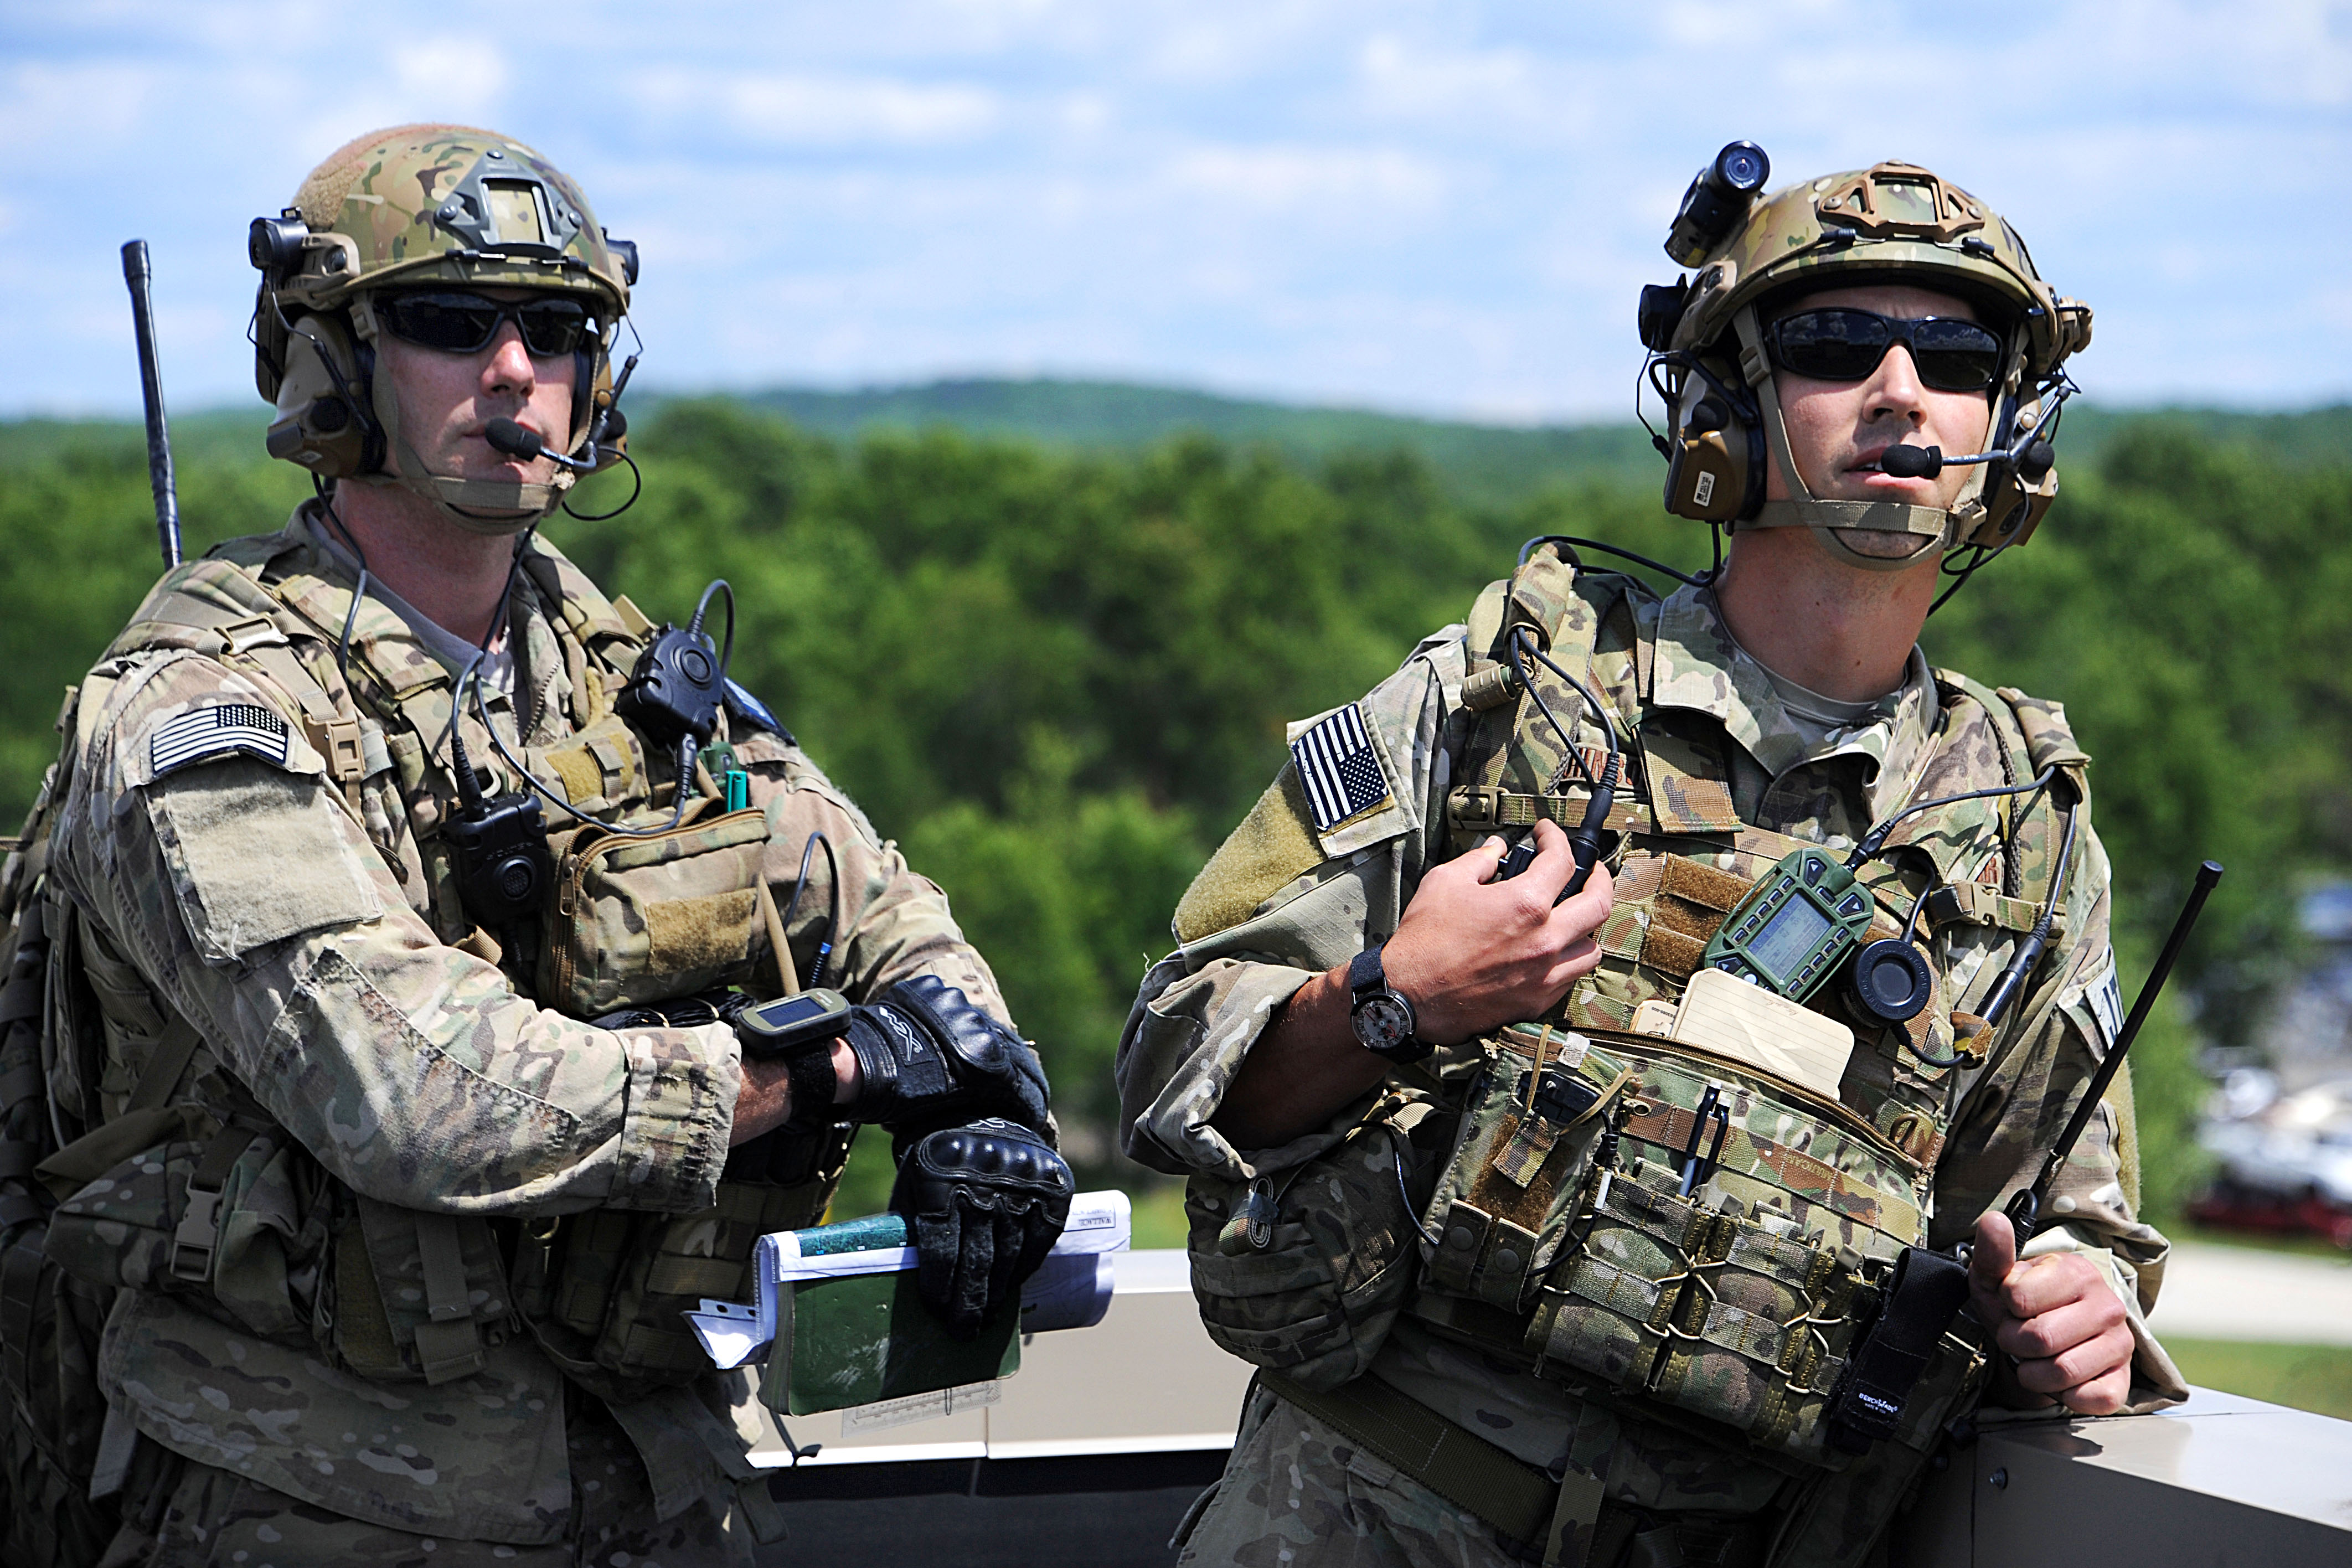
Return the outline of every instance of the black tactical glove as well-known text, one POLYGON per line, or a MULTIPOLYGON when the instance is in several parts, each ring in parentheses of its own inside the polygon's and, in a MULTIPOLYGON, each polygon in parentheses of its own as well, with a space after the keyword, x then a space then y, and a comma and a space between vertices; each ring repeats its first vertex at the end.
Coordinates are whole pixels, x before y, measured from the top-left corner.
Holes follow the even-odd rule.
POLYGON ((971 1003, 961 990, 926 974, 895 984, 871 1002, 853 1008, 845 1037, 858 1062, 863 1080, 856 1099, 834 1110, 839 1119, 887 1126, 900 1147, 925 1133, 982 1117, 1002 1117, 1050 1138, 1045 1076, 1034 1048, 1006 1026, 971 1003))
POLYGON ((922 1300, 955 1339, 970 1340, 1041 1265, 1066 1225, 1076 1183, 1067 1163, 1034 1132, 993 1117, 918 1139, 900 1164, 889 1207, 907 1218, 918 1252, 918 1288, 922 1300))

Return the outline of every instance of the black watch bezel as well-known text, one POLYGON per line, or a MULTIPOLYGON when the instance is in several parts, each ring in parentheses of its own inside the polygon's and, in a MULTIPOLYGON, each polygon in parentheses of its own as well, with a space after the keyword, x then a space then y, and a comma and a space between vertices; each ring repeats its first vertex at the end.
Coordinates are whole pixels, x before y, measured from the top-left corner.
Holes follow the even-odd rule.
POLYGON ((1387 984, 1380 945, 1363 950, 1349 964, 1348 978, 1350 993, 1350 1023, 1359 1044, 1370 1053, 1400 1065, 1423 1060, 1435 1048, 1432 1043, 1417 1038, 1417 1015, 1410 999, 1387 984))

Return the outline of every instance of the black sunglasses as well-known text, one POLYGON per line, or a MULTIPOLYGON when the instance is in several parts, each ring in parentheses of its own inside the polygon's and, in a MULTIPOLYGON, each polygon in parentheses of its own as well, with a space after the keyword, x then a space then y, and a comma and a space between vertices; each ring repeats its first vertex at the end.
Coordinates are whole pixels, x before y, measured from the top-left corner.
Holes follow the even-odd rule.
POLYGON ((595 320, 583 304, 570 300, 540 298, 508 303, 464 292, 423 292, 387 296, 377 306, 380 320, 399 338, 420 346, 455 353, 478 353, 494 340, 503 321, 512 319, 528 351, 536 357, 555 357, 577 352, 584 336, 595 331, 595 320))
POLYGON ((1991 386, 2000 374, 2003 356, 2002 342, 1991 331, 1973 321, 1950 318, 1896 319, 1852 307, 1827 307, 1798 311, 1773 323, 1767 335, 1774 364, 1801 376, 1831 382, 1853 382, 1870 376, 1891 347, 1900 342, 1909 353, 1921 382, 1931 389, 1950 392, 1981 392, 1991 386))

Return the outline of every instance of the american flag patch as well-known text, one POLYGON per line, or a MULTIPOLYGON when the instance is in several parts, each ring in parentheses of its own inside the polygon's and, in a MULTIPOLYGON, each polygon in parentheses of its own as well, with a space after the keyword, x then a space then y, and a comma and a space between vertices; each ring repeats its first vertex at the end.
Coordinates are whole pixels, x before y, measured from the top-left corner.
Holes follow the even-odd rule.
POLYGON ((1358 704, 1350 703, 1313 725, 1292 743, 1291 753, 1318 833, 1326 833, 1339 824, 1389 802, 1391 793, 1358 704))
POLYGON ((2118 981, 2111 955, 2109 971, 2104 981, 2086 993, 2086 1001, 2105 1037, 2103 1045, 2111 1048, 2120 1036, 2124 1020, 2118 981))
POLYGON ((195 708, 164 723, 153 732, 151 742, 151 774, 158 778, 181 767, 238 752, 249 754, 281 767, 288 756, 289 727, 282 717, 268 707, 255 703, 224 703, 195 708))

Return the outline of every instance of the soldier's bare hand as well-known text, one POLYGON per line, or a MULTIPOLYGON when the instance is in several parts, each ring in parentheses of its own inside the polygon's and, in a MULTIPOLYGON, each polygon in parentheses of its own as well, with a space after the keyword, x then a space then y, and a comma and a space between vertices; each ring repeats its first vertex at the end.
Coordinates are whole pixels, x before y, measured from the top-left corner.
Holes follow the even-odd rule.
POLYGON ((2054 1253, 2019 1262, 2011 1224, 2000 1213, 1987 1213, 1977 1223, 1969 1278, 1975 1309, 2000 1353, 1995 1390, 2004 1404, 2029 1409, 2056 1402, 2082 1415, 2111 1415, 2126 1405, 2135 1344, 2122 1303, 2095 1264, 2079 1253, 2054 1253))
POLYGON ((1381 956, 1389 984, 1413 1003, 1418 1037, 1442 1045, 1458 1042, 1495 1026, 1543 1016, 1601 959, 1592 936, 1610 912, 1613 896, 1611 873, 1599 866, 1579 894, 1554 904, 1575 868, 1566 834, 1545 819, 1535 826, 1538 853, 1524 873, 1505 882, 1492 879, 1506 848, 1496 837, 1425 874, 1381 956))

